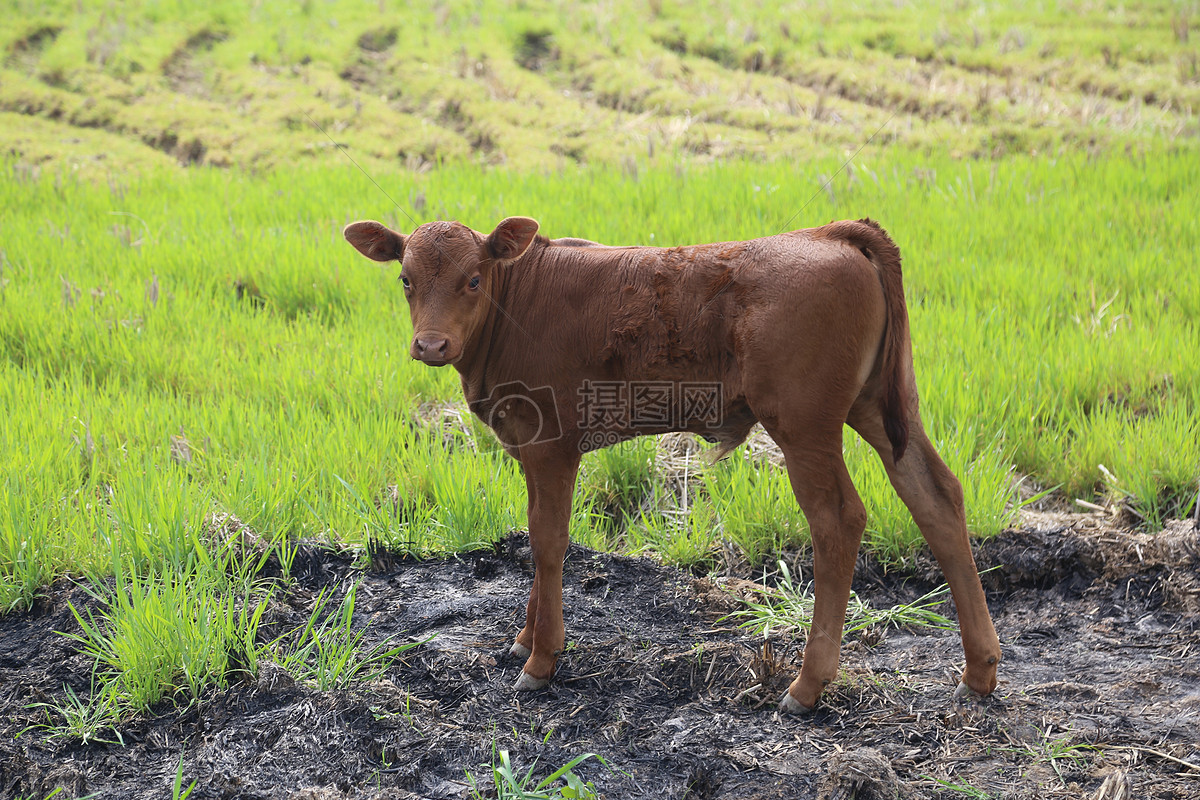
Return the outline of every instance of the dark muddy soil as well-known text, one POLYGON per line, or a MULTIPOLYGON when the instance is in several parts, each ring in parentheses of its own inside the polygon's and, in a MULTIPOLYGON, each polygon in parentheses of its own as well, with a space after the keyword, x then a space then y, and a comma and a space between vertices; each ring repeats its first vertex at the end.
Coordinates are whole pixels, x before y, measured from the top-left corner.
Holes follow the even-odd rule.
MULTIPOLYGON (((924 798, 946 796, 1012 798, 1200 798, 1200 727, 1200 539, 1189 521, 1154 536, 1115 532, 1087 518, 1042 516, 977 548, 990 602, 1005 651, 997 693, 981 703, 951 700, 962 660, 957 631, 876 630, 846 641, 841 677, 810 717, 780 718, 773 706, 797 666, 801 642, 776 637, 768 647, 721 618, 738 605, 730 593, 755 591, 747 576, 712 583, 651 562, 571 548, 565 568, 568 644, 555 681, 543 692, 517 696, 509 689, 521 666, 505 654, 518 626, 533 569, 524 535, 511 535, 491 550, 431 562, 378 559, 359 589, 357 622, 370 625, 371 639, 433 637, 375 683, 346 691, 318 693, 266 664, 256 679, 214 693, 188 709, 165 706, 120 728, 124 745, 47 740, 37 729, 16 735, 41 718, 29 704, 62 698, 64 683, 87 695, 90 665, 59 632, 76 630, 67 602, 84 603, 87 595, 69 586, 57 588, 31 612, 0 618, 0 797, 43 797, 61 785, 64 796, 167 797, 181 757, 186 784, 196 779, 194 798, 460 798, 469 796, 468 771, 491 793, 487 763, 507 749, 516 768, 543 776, 583 752, 603 755, 576 768, 606 798, 924 798)), ((348 556, 310 550, 299 560, 298 584, 274 615, 277 625, 301 617, 323 585, 347 586, 357 575, 348 556)), ((864 560, 856 575, 856 592, 877 607, 912 600, 942 580, 926 556, 904 575, 864 560)))

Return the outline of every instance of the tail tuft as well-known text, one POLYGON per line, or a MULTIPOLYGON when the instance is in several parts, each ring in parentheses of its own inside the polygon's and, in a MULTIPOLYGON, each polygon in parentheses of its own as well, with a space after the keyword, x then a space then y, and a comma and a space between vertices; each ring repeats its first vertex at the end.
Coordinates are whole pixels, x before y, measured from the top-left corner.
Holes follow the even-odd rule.
POLYGON ((908 424, 905 406, 898 382, 889 380, 887 390, 881 404, 885 431, 893 449, 893 459, 896 463, 901 459, 906 450, 908 442, 908 424))

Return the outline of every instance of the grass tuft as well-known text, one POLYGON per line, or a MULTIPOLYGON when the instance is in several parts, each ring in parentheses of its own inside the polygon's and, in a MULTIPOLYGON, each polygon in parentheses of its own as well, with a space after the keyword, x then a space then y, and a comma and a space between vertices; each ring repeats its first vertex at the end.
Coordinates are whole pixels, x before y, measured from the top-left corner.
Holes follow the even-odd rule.
MULTIPOLYGON (((761 600, 741 599, 746 607, 733 612, 730 617, 744 619, 738 625, 766 638, 772 633, 787 633, 802 630, 806 631, 811 627, 815 600, 810 584, 802 587, 794 580, 786 564, 780 560, 777 586, 764 589, 761 600)), ((847 636, 875 627, 903 627, 917 629, 926 628, 952 630, 958 627, 953 621, 934 610, 945 602, 949 594, 949 586, 943 585, 908 604, 900 604, 887 609, 874 609, 851 591, 843 635, 847 636)))
POLYGON ((93 658, 102 682, 101 694, 112 693, 112 706, 122 712, 139 713, 166 697, 179 697, 188 703, 198 700, 209 685, 228 686, 231 663, 252 675, 257 671, 256 631, 270 598, 269 594, 255 601, 248 595, 238 595, 207 573, 195 572, 145 577, 118 571, 113 586, 91 590, 102 604, 101 610, 70 608, 82 632, 65 634, 79 642, 81 652, 93 658))
POLYGON ((270 658, 299 680, 310 684, 321 692, 344 688, 355 682, 369 682, 380 677, 402 653, 430 640, 393 645, 389 639, 363 650, 362 645, 367 629, 353 629, 353 616, 359 583, 354 583, 336 608, 331 608, 332 593, 327 586, 318 594, 312 611, 304 625, 275 639, 264 649, 270 658))
POLYGON ((64 739, 78 741, 82 746, 95 742, 124 745, 123 738, 118 728, 122 715, 122 706, 115 694, 115 686, 110 683, 98 689, 93 672, 91 690, 86 697, 80 697, 71 686, 64 685, 64 698, 58 702, 39 702, 28 707, 42 710, 46 716, 46 722, 32 725, 28 730, 42 730, 52 739, 64 739))
POLYGON ((600 756, 590 752, 575 757, 537 783, 534 775, 537 765, 536 758, 524 774, 514 771, 508 750, 493 751, 492 763, 481 765, 489 771, 492 784, 491 790, 485 795, 474 775, 468 771, 466 776, 471 788, 471 797, 481 800, 485 797, 493 797, 506 800, 593 800, 598 797, 594 784, 579 777, 573 770, 580 764, 593 758, 608 767, 607 762, 600 756), (553 785, 561 780, 563 785, 553 785))

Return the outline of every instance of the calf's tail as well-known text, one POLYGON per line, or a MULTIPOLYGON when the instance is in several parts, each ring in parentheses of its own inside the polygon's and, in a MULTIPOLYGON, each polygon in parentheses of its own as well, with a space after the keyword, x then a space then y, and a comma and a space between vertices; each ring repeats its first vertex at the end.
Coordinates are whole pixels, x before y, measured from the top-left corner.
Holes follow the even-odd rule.
POLYGON ((887 319, 881 351, 881 379, 883 383, 880 405, 885 431, 893 449, 893 460, 899 461, 908 445, 911 371, 911 349, 908 317, 902 280, 901 257, 899 249, 881 226, 869 218, 859 220, 836 222, 826 226, 826 235, 846 241, 856 247, 876 266, 886 301, 887 319))

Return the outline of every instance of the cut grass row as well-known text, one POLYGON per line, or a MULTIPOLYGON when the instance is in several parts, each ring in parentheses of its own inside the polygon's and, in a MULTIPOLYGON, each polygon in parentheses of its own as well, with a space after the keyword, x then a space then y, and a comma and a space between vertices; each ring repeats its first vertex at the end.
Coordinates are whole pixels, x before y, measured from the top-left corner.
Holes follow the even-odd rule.
MULTIPOLYGON (((315 536, 354 543, 372 539, 419 552, 468 549, 524 525, 524 487, 518 469, 461 408, 446 421, 419 406, 460 402, 455 373, 417 365, 407 357, 408 315, 392 273, 357 258, 337 233, 348 219, 404 217, 353 167, 257 177, 208 171, 156 175, 98 185, 50 175, 35 179, 10 164, 0 185, 4 242, 0 266, 0 575, 5 609, 23 604, 54 575, 109 575, 114 540, 125 560, 185 559, 207 515, 232 512, 268 543, 315 536)), ((550 235, 579 235, 610 242, 676 243, 750 237, 867 212, 887 225, 903 249, 923 412, 946 460, 965 482, 971 529, 987 536, 1012 519, 1015 476, 1025 473, 1071 497, 1125 496, 1149 526, 1190 510, 1197 477, 1200 281, 1194 200, 1200 169, 1194 157, 1019 159, 988 165, 901 159, 877 165, 867 155, 839 175, 833 162, 792 172, 749 163, 625 174, 599 172, 534 175, 449 168, 424 175, 377 175, 394 198, 427 206, 421 218, 454 217, 485 230, 506 214, 534 214, 550 235)), ((588 456, 576 502, 571 533, 592 546, 658 554, 681 564, 712 563, 725 540, 755 564, 805 540, 806 530, 782 471, 741 453, 709 469, 640 444, 588 456)), ((871 516, 867 544, 887 558, 903 557, 918 535, 867 447, 850 434, 846 454, 871 516)))
POLYGON ((1192 44, 1197 12, 1166 1, 1120 6, 1039 3, 1035 7, 945 0, 924 5, 865 0, 848 13, 835 5, 705 0, 696 3, 457 0, 398 8, 333 0, 298 5, 159 2, 106 3, 9 1, 0 33, 0 145, 36 163, 49 158, 92 171, 173 163, 262 168, 338 160, 331 141, 312 127, 313 119, 373 168, 401 162, 418 169, 450 159, 526 169, 584 164, 628 164, 643 158, 788 158, 857 146, 889 120, 879 138, 909 148, 978 156, 1151 146, 1198 132, 1193 111, 1200 102, 1200 63, 1192 44))

